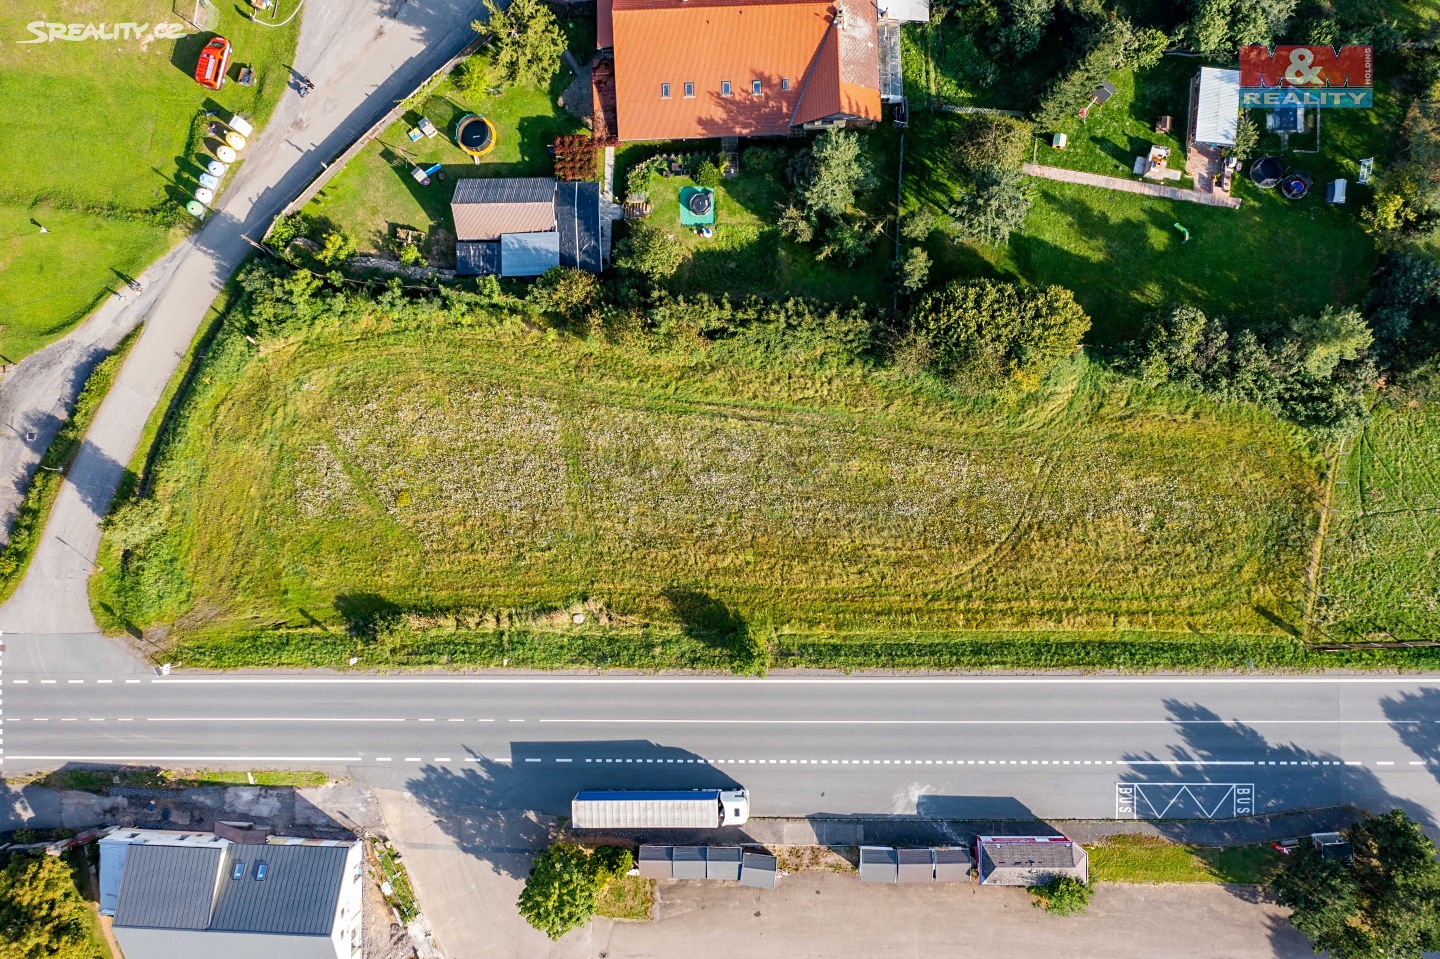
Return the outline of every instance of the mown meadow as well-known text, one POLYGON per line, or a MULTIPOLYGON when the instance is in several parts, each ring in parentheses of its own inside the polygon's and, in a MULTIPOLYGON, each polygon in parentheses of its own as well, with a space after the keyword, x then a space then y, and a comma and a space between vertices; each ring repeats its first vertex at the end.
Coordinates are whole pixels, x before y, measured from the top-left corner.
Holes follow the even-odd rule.
POLYGON ((1317 513, 1320 463, 1301 432, 1266 415, 1124 380, 1078 355, 1039 391, 1023 396, 964 397, 894 369, 800 357, 769 364, 719 343, 629 331, 561 332, 510 312, 459 309, 406 321, 351 303, 348 319, 250 345, 231 323, 210 347, 161 439, 144 498, 122 507, 110 524, 93 592, 101 622, 155 639, 168 656, 196 666, 279 665, 480 665, 672 668, 1061 666, 1136 669, 1312 665, 1293 632, 1317 513))
POLYGON ((1348 452, 1334 492, 1329 544, 1325 547, 1321 608, 1326 637, 1338 641, 1373 640, 1383 642, 1435 639, 1434 626, 1440 619, 1440 404, 1403 397, 1380 402, 1362 434, 1346 443, 1348 452))

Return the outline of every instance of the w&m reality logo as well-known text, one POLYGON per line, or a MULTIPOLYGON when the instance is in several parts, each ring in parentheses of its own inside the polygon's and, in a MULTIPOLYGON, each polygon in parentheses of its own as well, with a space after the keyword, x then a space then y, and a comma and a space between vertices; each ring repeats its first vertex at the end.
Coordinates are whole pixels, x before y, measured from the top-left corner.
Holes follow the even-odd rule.
POLYGON ((1315 108, 1368 108, 1373 106, 1373 48, 1369 46, 1347 46, 1338 50, 1326 45, 1296 45, 1278 46, 1272 51, 1263 44, 1241 47, 1240 56, 1241 107, 1246 108, 1306 107, 1315 108))

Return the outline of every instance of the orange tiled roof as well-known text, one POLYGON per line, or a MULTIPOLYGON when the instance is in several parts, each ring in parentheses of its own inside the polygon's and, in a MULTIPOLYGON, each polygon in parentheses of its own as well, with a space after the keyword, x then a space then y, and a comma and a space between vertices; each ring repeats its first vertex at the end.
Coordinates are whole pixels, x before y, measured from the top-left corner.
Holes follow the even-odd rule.
POLYGON ((787 134, 793 125, 843 112, 878 121, 880 114, 875 8, 872 0, 839 0, 846 12, 840 25, 834 24, 836 8, 829 0, 611 0, 618 136, 627 141, 710 137, 787 134), (721 91, 725 80, 732 84, 729 97, 721 91), (762 92, 754 94, 752 84, 759 80, 762 92), (693 96, 686 96, 686 83, 693 84, 693 96), (669 97, 662 96, 662 84, 669 84, 669 97))

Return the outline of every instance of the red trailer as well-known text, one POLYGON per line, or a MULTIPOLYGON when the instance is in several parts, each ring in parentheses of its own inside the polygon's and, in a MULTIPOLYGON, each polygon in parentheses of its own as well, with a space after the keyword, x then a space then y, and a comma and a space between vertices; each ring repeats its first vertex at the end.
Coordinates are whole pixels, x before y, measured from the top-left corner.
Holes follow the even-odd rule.
POLYGON ((231 56, 231 44, 227 39, 217 36, 210 41, 201 52, 194 74, 195 80, 201 85, 209 89, 218 91, 223 85, 231 56))

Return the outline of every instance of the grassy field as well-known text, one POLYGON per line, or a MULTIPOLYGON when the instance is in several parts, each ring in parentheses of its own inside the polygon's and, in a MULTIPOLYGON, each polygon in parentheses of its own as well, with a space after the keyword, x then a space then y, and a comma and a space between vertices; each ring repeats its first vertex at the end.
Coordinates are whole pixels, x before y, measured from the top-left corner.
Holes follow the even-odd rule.
MULTIPOLYGON (((547 89, 511 87, 499 95, 476 99, 466 96, 455 83, 460 68, 429 91, 429 95, 356 156, 302 212, 325 228, 338 227, 354 235, 362 253, 391 250, 397 228, 419 229, 427 234, 426 256, 433 264, 454 267, 454 235, 449 206, 457 180, 468 177, 551 176, 555 168, 549 150, 556 137, 585 131, 583 124, 558 104, 573 75, 563 64, 547 89), (482 114, 496 127, 496 148, 477 164, 454 143, 455 122, 468 113, 482 114), (412 143, 406 134, 422 116, 429 117, 440 133, 412 143), (442 163, 446 179, 431 178, 430 186, 421 186, 409 173, 414 165, 427 169, 442 163)), ((593 20, 576 19, 565 22, 578 58, 593 48, 593 20)))
POLYGON ((253 356, 241 339, 213 349, 160 451, 149 517, 108 535, 94 588, 98 615, 113 628, 170 627, 168 656, 191 665, 338 664, 359 651, 363 664, 730 666, 738 638, 760 639, 780 665, 1068 665, 1128 668, 1307 663, 1281 625, 1297 605, 1316 492, 1316 464, 1299 434, 1261 415, 1142 390, 1079 361, 1051 388, 1020 401, 964 401, 928 395, 899 379, 858 369, 767 371, 726 361, 722 347, 572 339, 497 327, 319 335, 253 356))
POLYGON ((1325 596, 1321 619, 1328 637, 1337 640, 1402 640, 1433 639, 1440 624, 1440 403, 1383 402, 1359 438, 1346 444, 1349 451, 1334 493, 1330 541, 1324 552, 1321 590, 1325 596))
MULTIPOLYGON (((173 200, 189 195, 197 184, 199 143, 194 134, 194 120, 206 110, 244 113, 258 123, 269 115, 287 83, 299 21, 279 29, 250 23, 241 6, 221 4, 218 30, 235 44, 230 81, 217 93, 202 88, 191 78, 198 53, 212 34, 191 32, 179 39, 140 38, 32 43, 27 23, 56 16, 68 23, 183 23, 169 0, 137 0, 118 6, 108 0, 71 0, 61 8, 45 11, 31 5, 4 5, 0 13, 0 219, 0 355, 13 362, 63 334, 131 276, 140 272, 185 229, 173 211, 173 200), (257 84, 244 88, 232 80, 241 63, 256 67, 257 84)), ((281 18, 293 10, 294 0, 280 0, 281 18)))
POLYGON ((1221 849, 1196 847, 1173 843, 1156 837, 1133 835, 1117 835, 1088 846, 1092 881, 1139 883, 1184 883, 1207 882, 1247 885, 1259 885, 1267 882, 1282 862, 1282 855, 1267 846, 1251 846, 1221 849))

